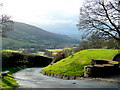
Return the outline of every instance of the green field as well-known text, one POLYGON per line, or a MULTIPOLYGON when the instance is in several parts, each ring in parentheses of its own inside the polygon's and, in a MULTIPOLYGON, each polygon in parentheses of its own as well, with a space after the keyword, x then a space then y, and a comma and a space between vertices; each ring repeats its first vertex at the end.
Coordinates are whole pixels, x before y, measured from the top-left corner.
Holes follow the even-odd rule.
POLYGON ((60 52, 67 50, 71 50, 77 47, 71 47, 73 48, 69 48, 57 49, 46 49, 47 51, 52 52, 52 55, 56 55, 59 51, 60 52))
POLYGON ((63 50, 64 49, 46 49, 47 51, 52 52, 52 55, 55 55, 59 52, 63 50))
POLYGON ((113 56, 117 54, 118 53, 120 53, 120 49, 85 49, 87 50, 83 50, 72 55, 64 59, 63 59, 60 61, 52 65, 50 65, 46 67, 42 70, 44 72, 58 74, 68 75, 75 76, 79 76, 83 75, 84 71, 84 66, 90 65, 91 63, 91 59, 101 59, 112 60, 113 56))
POLYGON ((26 49, 21 49, 17 50, 4 50, 1 52, 12 52, 21 53, 26 49))
POLYGON ((55 52, 62 51, 64 49, 45 49, 50 52, 55 52))

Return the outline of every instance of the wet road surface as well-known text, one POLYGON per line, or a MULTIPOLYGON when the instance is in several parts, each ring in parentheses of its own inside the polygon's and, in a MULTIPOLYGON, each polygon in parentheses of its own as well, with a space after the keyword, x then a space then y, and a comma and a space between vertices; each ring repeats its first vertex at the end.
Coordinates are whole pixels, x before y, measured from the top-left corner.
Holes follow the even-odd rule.
POLYGON ((96 80, 64 80, 52 77, 46 76, 40 73, 40 72, 42 68, 26 68, 28 69, 21 70, 13 74, 13 76, 17 81, 17 83, 21 86, 18 88, 118 88, 120 86, 119 83, 113 82, 102 81, 96 80))

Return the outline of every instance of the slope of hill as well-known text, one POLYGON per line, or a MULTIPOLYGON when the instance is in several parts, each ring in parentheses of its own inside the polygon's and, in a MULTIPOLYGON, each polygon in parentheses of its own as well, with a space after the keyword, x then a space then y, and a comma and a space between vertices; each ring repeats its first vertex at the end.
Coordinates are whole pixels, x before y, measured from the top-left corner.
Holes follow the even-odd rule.
POLYGON ((72 55, 66 58, 61 60, 62 61, 59 61, 56 63, 52 65, 50 65, 44 68, 42 71, 48 73, 59 74, 64 75, 75 76, 79 76, 83 75, 84 71, 84 66, 91 65, 91 59, 99 59, 112 60, 113 56, 114 56, 119 53, 120 53, 120 49, 86 49, 88 50, 83 50, 74 54, 75 55, 72 55))
POLYGON ((63 35, 61 35, 49 32, 37 27, 30 25, 22 23, 16 22, 14 24, 14 30, 11 31, 7 33, 8 38, 3 38, 3 48, 21 48, 38 47, 36 48, 41 47, 49 47, 51 48, 56 47, 54 48, 67 44, 78 43, 78 41, 67 36, 63 35))

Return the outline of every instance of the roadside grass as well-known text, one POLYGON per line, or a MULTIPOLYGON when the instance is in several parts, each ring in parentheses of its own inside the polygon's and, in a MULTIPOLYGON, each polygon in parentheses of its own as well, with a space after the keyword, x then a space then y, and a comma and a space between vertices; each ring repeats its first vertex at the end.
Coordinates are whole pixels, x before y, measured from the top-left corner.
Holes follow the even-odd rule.
POLYGON ((2 71, 9 71, 5 77, 4 75, 1 79, 0 77, 0 88, 4 89, 8 88, 12 88, 19 87, 18 83, 16 81, 13 77, 12 74, 18 71, 26 68, 27 67, 17 67, 13 68, 3 68, 2 71))
POLYGON ((75 76, 82 76, 84 72, 84 66, 91 65, 91 59, 99 59, 112 60, 113 56, 114 56, 119 53, 120 53, 120 49, 85 49, 87 50, 83 50, 72 55, 64 59, 63 59, 52 65, 50 65, 44 68, 43 69, 42 71, 44 72, 58 74, 66 75, 75 76))
POLYGON ((0 72, 0 88, 6 89, 7 88, 14 88, 19 86, 16 82, 16 81, 12 76, 12 74, 18 71, 26 68, 35 67, 43 67, 49 64, 52 60, 51 58, 44 57, 36 55, 27 54, 23 54, 19 52, 14 52, 13 54, 13 50, 9 50, 7 51, 0 51, 0 55, 2 55, 2 60, 3 58, 2 65, 2 70, 0 72), (5 71, 9 71, 6 75, 2 77, 2 76, 1 74, 5 71))
POLYGON ((0 80, 0 87, 1 89, 10 88, 14 88, 19 86, 16 82, 16 81, 12 76, 11 74, 7 74, 7 76, 5 76, 1 79, 3 80, 0 80))
MULTIPOLYGON (((0 74, 0 88, 3 89, 11 88, 11 89, 19 86, 15 79, 12 77, 12 74, 22 69, 27 68, 25 67, 15 67, 13 68, 2 68, 2 72, 0 74), (9 71, 6 76, 1 77, 3 76, 1 75, 3 71, 4 72, 5 71, 9 71)), ((20 51, 18 50, 2 50, 4 51, 0 51, 0 55, 1 53, 3 58, 4 57, 8 58, 12 56, 12 52, 22 53, 21 49, 20 51)))

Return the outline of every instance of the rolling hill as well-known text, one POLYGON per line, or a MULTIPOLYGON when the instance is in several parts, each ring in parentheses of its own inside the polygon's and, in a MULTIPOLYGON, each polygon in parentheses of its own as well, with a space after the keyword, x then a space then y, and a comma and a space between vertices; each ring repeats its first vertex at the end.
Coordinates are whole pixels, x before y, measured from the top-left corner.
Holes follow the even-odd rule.
POLYGON ((9 32, 7 32, 7 38, 3 38, 2 44, 3 48, 3 49, 7 49, 10 48, 8 49, 23 48, 58 48, 62 46, 64 46, 68 44, 73 44, 78 43, 78 41, 65 35, 62 35, 49 32, 37 27, 30 25, 24 23, 14 22, 14 30, 13 30, 9 32))

